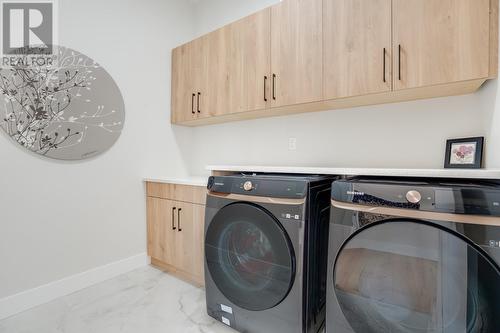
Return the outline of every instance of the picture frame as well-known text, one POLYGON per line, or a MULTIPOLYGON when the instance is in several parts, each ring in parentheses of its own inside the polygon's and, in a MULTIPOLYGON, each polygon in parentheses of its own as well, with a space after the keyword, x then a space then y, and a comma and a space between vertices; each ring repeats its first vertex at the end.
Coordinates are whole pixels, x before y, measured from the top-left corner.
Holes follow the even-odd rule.
POLYGON ((483 163, 484 137, 472 137, 470 138, 464 138, 447 140, 446 149, 445 165, 443 166, 447 169, 480 169, 483 167, 483 163))

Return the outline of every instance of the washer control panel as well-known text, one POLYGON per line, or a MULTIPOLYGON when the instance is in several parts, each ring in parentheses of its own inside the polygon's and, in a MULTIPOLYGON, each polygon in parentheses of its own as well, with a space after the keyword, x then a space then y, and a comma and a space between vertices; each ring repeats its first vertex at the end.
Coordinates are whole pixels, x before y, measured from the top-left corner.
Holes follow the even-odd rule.
POLYGON ((248 195, 281 198, 303 198, 307 195, 308 185, 308 181, 297 179, 274 179, 245 176, 213 176, 209 178, 207 189, 210 191, 220 193, 230 193, 248 195))

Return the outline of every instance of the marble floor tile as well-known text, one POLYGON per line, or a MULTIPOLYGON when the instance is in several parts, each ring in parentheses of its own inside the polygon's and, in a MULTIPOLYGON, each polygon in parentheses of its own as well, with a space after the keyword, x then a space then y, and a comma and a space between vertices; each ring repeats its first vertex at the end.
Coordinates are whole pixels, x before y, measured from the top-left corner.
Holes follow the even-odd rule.
POLYGON ((205 292, 152 267, 146 267, 115 278, 9 318, 0 322, 0 333, 160 333, 234 333, 235 331, 212 319, 205 312, 205 292))

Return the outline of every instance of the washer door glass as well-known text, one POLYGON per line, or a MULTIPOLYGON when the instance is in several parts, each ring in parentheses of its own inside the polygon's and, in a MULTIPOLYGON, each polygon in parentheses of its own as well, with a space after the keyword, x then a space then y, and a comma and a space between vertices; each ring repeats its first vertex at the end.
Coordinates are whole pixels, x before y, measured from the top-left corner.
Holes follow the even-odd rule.
POLYGON ((461 236, 432 224, 398 220, 375 224, 360 231, 344 244, 337 257, 334 274, 334 290, 339 304, 345 318, 355 333, 412 333, 416 332, 457 333, 473 333, 500 332, 500 274, 496 265, 477 247, 461 236))
POLYGON ((247 310, 258 311, 265 310, 276 306, 286 297, 293 283, 295 268, 295 262, 293 250, 288 236, 278 220, 261 207, 252 204, 242 203, 235 203, 221 209, 210 223, 206 236, 205 252, 209 272, 216 285, 226 298, 234 304, 247 310))

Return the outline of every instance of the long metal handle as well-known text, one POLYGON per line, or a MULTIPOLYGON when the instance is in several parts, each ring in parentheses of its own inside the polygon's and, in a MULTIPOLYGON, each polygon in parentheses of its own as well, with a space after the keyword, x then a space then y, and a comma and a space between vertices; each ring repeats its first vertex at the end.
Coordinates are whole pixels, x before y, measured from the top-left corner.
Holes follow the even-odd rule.
POLYGON ((402 48, 401 44, 399 44, 398 49, 398 73, 399 71, 398 77, 400 82, 402 79, 402 75, 401 70, 402 72, 401 65, 402 67, 401 63, 402 53, 402 48))
POLYGON ((175 210, 178 208, 174 207, 172 209, 172 230, 176 230, 177 228, 175 226, 175 210))
POLYGON ((383 48, 383 82, 386 83, 386 48, 383 48))
POLYGON ((194 105, 194 100, 196 95, 194 92, 192 95, 192 114, 195 114, 194 105))
POLYGON ((267 83, 268 77, 266 76, 264 76, 264 101, 267 102, 267 83))
POLYGON ((275 88, 276 80, 276 74, 273 74, 272 90, 272 96, 273 100, 276 100, 276 86, 275 88))
POLYGON ((197 112, 200 113, 201 113, 200 106, 200 98, 201 94, 202 93, 198 92, 197 97, 197 112))
POLYGON ((180 232, 182 231, 181 224, 181 218, 180 214, 182 210, 182 208, 179 208, 177 212, 178 216, 178 231, 180 232))

